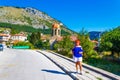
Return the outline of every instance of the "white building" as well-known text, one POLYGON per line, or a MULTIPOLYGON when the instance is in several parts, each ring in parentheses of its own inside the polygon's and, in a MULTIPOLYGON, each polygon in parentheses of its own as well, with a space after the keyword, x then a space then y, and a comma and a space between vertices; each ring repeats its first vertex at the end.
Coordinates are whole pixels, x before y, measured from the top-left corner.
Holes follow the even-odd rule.
POLYGON ((8 34, 2 34, 1 32, 0 37, 0 43, 9 41, 10 37, 10 35, 8 34))
POLYGON ((27 36, 23 34, 14 34, 16 35, 12 35, 10 39, 13 41, 17 40, 20 41, 26 41, 27 40, 27 36))
POLYGON ((6 47, 6 42, 8 42, 10 38, 10 35, 9 34, 5 34, 1 33, 0 36, 0 44, 2 44, 5 49, 6 47))

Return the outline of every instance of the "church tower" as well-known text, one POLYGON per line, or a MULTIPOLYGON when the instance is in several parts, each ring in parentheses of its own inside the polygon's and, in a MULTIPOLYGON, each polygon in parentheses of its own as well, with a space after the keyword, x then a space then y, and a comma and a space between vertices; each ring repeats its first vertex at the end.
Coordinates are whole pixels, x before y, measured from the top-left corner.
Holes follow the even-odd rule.
POLYGON ((61 32, 60 25, 58 23, 54 23, 52 26, 52 36, 59 36, 57 37, 61 36, 61 32))

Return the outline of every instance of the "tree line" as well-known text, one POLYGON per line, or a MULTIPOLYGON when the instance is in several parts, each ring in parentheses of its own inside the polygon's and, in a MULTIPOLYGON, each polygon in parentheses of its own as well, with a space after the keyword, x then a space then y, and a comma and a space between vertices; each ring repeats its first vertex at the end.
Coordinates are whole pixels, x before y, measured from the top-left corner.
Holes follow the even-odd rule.
POLYGON ((101 37, 101 39, 100 43, 101 41, 100 46, 99 52, 100 50, 100 52, 107 51, 108 52, 109 51, 112 53, 109 55, 107 55, 113 57, 113 60, 115 58, 120 59, 120 26, 116 28, 105 32, 101 37))

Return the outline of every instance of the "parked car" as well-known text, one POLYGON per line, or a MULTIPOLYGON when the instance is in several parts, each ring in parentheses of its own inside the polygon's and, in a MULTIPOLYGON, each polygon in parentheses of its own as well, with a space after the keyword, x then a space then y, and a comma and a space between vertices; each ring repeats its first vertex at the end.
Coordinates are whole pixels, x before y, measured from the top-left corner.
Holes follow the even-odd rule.
POLYGON ((3 51, 3 46, 4 45, 0 44, 0 51, 3 51))

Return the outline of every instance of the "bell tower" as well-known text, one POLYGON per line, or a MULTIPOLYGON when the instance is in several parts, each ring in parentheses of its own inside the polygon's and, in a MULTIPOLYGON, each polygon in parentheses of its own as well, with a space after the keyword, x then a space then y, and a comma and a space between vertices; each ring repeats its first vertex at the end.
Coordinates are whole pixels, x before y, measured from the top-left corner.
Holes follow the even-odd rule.
POLYGON ((61 36, 61 32, 60 25, 58 23, 54 23, 52 26, 52 36, 61 36))

